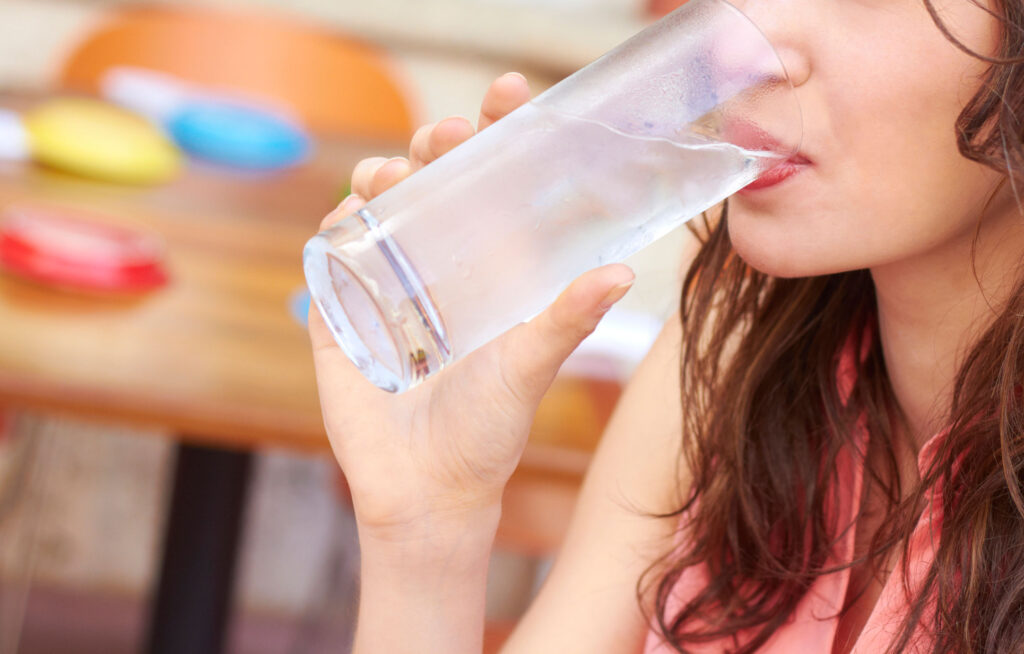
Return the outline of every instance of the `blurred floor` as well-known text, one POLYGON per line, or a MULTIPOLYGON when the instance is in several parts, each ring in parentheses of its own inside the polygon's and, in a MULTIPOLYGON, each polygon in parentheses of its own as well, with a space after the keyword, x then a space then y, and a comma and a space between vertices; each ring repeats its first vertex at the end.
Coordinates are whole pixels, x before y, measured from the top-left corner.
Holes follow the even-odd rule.
MULTIPOLYGON (((0 654, 13 654, 18 625, 23 625, 19 654, 126 653, 139 651, 159 545, 171 442, 155 434, 95 423, 30 414, 15 414, 9 439, 0 438, 0 636, 0 654), (23 622, 21 606, 25 583, 31 584, 23 622), (14 472, 29 469, 38 471, 21 479, 14 472)), ((239 555, 236 597, 239 614, 230 636, 230 652, 238 654, 303 654, 323 651, 344 652, 350 642, 358 548, 354 539, 354 523, 335 493, 336 466, 325 458, 264 452, 258 458, 246 514, 245 543, 239 555)))
MULTIPOLYGON (((35 587, 30 597, 19 654, 134 654, 139 651, 146 617, 146 606, 140 599, 121 595, 108 595, 63 589, 35 587)), ((326 622, 311 633, 299 619, 270 615, 247 614, 238 617, 232 629, 229 652, 233 654, 335 654, 347 652, 349 635, 344 624, 326 622)))
MULTIPOLYGON (((10 499, 18 510, 0 514, 0 636, 0 654, 12 654, 17 635, 12 625, 22 625, 18 654, 133 654, 139 651, 147 618, 151 568, 156 562, 169 448, 165 439, 107 425, 29 414, 16 414, 11 421, 13 435, 0 441, 0 482, 19 469, 40 469, 10 499), (23 456, 20 445, 39 443, 42 455, 23 456), (20 607, 25 583, 31 583, 23 621, 20 607)), ((228 635, 228 654, 345 654, 353 637, 358 570, 358 549, 353 514, 335 493, 336 465, 324 458, 263 453, 258 459, 246 518, 245 543, 240 554, 236 596, 238 610, 228 635)), ((489 624, 485 654, 494 654, 536 591, 550 563, 498 548, 491 561, 487 599, 489 624)))
POLYGON ((62 653, 91 654, 126 654, 137 650, 143 617, 140 603, 124 597, 107 597, 66 590, 35 588, 31 593, 23 626, 22 641, 19 652, 26 654, 62 653))

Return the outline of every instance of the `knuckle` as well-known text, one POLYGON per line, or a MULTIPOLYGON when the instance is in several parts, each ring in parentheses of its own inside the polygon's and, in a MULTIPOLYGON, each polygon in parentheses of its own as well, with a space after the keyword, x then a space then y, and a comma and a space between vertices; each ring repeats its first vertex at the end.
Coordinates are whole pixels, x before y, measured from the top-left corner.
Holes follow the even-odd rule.
POLYGON ((446 129, 436 129, 431 132, 428 145, 432 158, 436 159, 471 137, 475 131, 471 122, 463 116, 451 116, 438 123, 439 127, 444 122, 446 129))
POLYGON ((434 124, 421 126, 414 134, 410 146, 410 156, 425 161, 430 157, 430 140, 434 124))
POLYGON ((407 158, 401 157, 396 157, 387 160, 375 170, 369 186, 375 195, 390 187, 408 175, 411 165, 407 158), (396 162, 400 163, 402 167, 391 165, 396 162))
POLYGON ((431 131, 436 123, 430 123, 422 125, 415 131, 412 139, 414 142, 422 138, 431 131))
POLYGON ((585 313, 580 313, 574 307, 580 306, 580 302, 575 296, 576 287, 570 287, 563 302, 556 302, 547 315, 546 325, 551 338, 573 343, 577 343, 587 337, 596 329, 601 316, 592 316, 585 313))
POLYGON ((370 171, 375 170, 389 160, 386 157, 378 156, 376 157, 371 157, 360 160, 354 168, 353 176, 360 174, 365 174, 370 171))
POLYGON ((439 132, 435 131, 431 133, 427 147, 431 153, 439 152, 443 150, 444 146, 444 140, 439 132))
POLYGON ((594 321, 581 317, 575 317, 570 319, 552 320, 550 327, 560 338, 573 343, 580 341, 588 336, 595 330, 597 325, 594 321))
POLYGON ((351 179, 351 187, 354 192, 367 197, 370 186, 370 183, 377 171, 387 160, 385 157, 371 157, 358 162, 354 168, 351 179))
POLYGON ((409 164, 409 160, 404 157, 394 157, 384 161, 382 164, 377 167, 373 174, 374 180, 395 176, 400 168, 394 164, 401 164, 406 166, 409 164))
POLYGON ((426 142, 435 127, 436 123, 424 125, 418 128, 414 134, 411 142, 413 146, 423 146, 426 142))
MULTIPOLYGON (((509 395, 513 403, 522 406, 529 406, 530 400, 527 390, 536 385, 530 380, 531 375, 521 366, 521 357, 515 355, 510 344, 511 340, 507 339, 502 342, 502 351, 497 363, 498 377, 502 386, 509 395), (520 364, 516 366, 513 362, 520 364)), ((520 325, 515 328, 519 331, 520 337, 524 332, 524 325, 520 325)))

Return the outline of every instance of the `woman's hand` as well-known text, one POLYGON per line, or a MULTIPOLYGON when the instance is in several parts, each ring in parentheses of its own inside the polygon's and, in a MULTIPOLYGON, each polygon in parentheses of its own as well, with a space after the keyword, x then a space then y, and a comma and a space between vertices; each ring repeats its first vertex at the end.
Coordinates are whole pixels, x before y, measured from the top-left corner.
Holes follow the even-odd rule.
MULTIPOLYGON (((497 509, 503 489, 522 453, 537 406, 563 361, 594 328, 610 306, 627 292, 634 275, 625 265, 615 264, 586 273, 570 285, 547 310, 467 356, 436 376, 401 394, 386 393, 368 382, 337 346, 318 312, 310 312, 310 326, 322 408, 331 445, 350 486, 362 537, 389 540, 416 539, 450 525, 472 524, 475 516, 497 509)), ((420 128, 412 139, 408 158, 370 158, 358 163, 352 177, 353 194, 324 221, 325 227, 357 210, 369 200, 474 135, 474 128, 468 120, 456 117, 420 128)), ((529 90, 523 76, 511 72, 495 80, 484 97, 477 129, 483 129, 529 100, 529 90)))

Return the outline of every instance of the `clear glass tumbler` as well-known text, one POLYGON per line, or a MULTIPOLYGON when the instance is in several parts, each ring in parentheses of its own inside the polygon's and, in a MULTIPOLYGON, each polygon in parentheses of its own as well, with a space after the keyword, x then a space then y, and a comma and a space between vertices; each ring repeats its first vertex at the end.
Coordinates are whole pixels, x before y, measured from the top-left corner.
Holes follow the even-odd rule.
POLYGON ((370 381, 389 392, 404 391, 544 308, 574 277, 600 265, 620 261, 753 181, 797 151, 802 132, 801 116, 792 85, 775 50, 755 24, 725 0, 692 0, 366 204, 362 209, 311 239, 304 250, 304 270, 313 299, 342 349, 370 381))

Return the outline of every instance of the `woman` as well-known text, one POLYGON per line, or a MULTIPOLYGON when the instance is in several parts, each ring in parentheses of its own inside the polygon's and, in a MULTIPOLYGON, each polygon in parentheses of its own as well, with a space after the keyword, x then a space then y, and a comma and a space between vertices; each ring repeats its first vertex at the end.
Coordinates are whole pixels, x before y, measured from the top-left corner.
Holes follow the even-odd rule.
MULTIPOLYGON (((685 283, 680 316, 666 326, 622 397, 593 461, 563 550, 538 597, 503 651, 519 652, 1016 652, 1024 650, 1024 294, 1020 265, 1024 244, 1024 212, 1017 192, 1024 178, 1024 4, 1019 0, 785 0, 753 1, 740 6, 766 31, 788 68, 804 112, 805 135, 795 174, 774 186, 743 190, 705 224, 704 242, 685 283)), ((561 362, 628 289, 633 274, 620 264, 583 274, 547 310, 405 395, 389 396, 369 386, 336 348, 318 316, 311 323, 324 414, 333 447, 352 489, 362 551, 362 592, 355 652, 478 653, 481 646, 485 571, 503 489, 523 447, 534 410, 561 362)), ((469 122, 454 117, 418 131, 408 159, 362 161, 353 174, 354 192, 331 218, 339 218, 473 134, 469 122)), ((480 130, 529 99, 526 81, 512 73, 496 80, 483 99, 480 130)))

